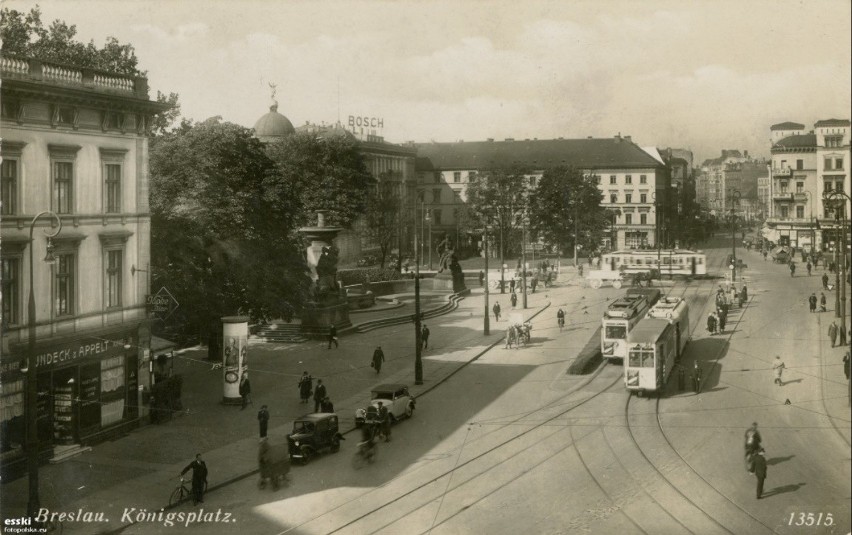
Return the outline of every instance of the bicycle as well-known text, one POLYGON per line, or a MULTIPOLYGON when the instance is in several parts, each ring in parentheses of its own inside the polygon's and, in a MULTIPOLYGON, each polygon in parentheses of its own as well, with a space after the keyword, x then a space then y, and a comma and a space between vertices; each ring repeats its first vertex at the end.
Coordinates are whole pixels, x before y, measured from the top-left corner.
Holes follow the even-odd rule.
MULTIPOLYGON (((188 480, 183 477, 180 477, 178 486, 172 492, 169 499, 169 507, 175 507, 187 499, 192 495, 191 489, 184 484, 188 480)), ((208 484, 205 480, 204 487, 204 491, 207 491, 208 484)))

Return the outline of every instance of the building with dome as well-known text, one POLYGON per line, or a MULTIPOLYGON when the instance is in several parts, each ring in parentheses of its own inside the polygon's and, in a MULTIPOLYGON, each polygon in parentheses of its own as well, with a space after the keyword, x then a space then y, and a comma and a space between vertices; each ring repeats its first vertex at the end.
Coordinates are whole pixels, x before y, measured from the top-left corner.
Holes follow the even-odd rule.
POLYGON ((295 133, 295 129, 289 119, 278 112, 278 103, 274 102, 269 109, 270 111, 259 118, 256 122, 254 126, 255 137, 265 144, 289 135, 295 133))

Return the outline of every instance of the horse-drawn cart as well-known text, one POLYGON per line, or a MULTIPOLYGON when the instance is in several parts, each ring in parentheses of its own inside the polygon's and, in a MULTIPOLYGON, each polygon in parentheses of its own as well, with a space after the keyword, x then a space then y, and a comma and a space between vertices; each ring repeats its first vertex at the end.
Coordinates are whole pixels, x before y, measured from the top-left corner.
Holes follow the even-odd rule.
POLYGON ((606 270, 591 270, 588 275, 587 280, 589 286, 595 289, 599 289, 605 284, 609 284, 616 289, 620 289, 624 283, 624 275, 618 271, 606 270))
POLYGON ((264 488, 268 479, 271 483, 274 490, 279 489, 279 480, 286 481, 290 468, 290 457, 287 443, 274 445, 269 444, 268 439, 265 437, 260 440, 258 458, 260 477, 258 484, 260 488, 264 488))

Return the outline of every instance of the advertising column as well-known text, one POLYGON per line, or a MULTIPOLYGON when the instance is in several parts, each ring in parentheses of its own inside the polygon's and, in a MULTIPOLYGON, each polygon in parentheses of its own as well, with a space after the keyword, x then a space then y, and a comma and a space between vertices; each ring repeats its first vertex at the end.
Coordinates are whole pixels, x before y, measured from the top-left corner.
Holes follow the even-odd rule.
POLYGON ((247 371, 247 349, 248 327, 248 317, 241 316, 222 317, 223 327, 223 339, 221 347, 223 348, 222 360, 223 378, 223 404, 241 404, 241 397, 239 393, 239 385, 242 374, 247 371))

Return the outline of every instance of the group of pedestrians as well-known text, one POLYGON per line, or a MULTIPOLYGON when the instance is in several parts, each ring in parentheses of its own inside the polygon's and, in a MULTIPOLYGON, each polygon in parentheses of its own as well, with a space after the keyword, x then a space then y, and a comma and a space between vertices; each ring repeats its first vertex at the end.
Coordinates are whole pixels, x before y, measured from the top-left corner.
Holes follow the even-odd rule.
POLYGON ((738 291, 735 285, 732 285, 727 293, 720 285, 716 292, 715 301, 716 309, 708 314, 707 321, 707 330, 711 335, 723 333, 726 326, 729 309, 736 303, 741 309, 748 300, 748 286, 744 284, 738 291))
MULTIPOLYGON (((814 291, 808 299, 809 307, 809 311, 814 314, 817 310, 817 298, 814 291)), ((820 312, 826 312, 827 308, 827 302, 825 294, 821 292, 820 299, 819 297, 820 312)))
POLYGON ((308 404, 312 395, 314 402, 314 412, 334 412, 332 403, 327 394, 327 390, 321 379, 317 379, 317 385, 315 389, 313 387, 313 377, 305 370, 297 385, 300 393, 301 403, 308 404))

